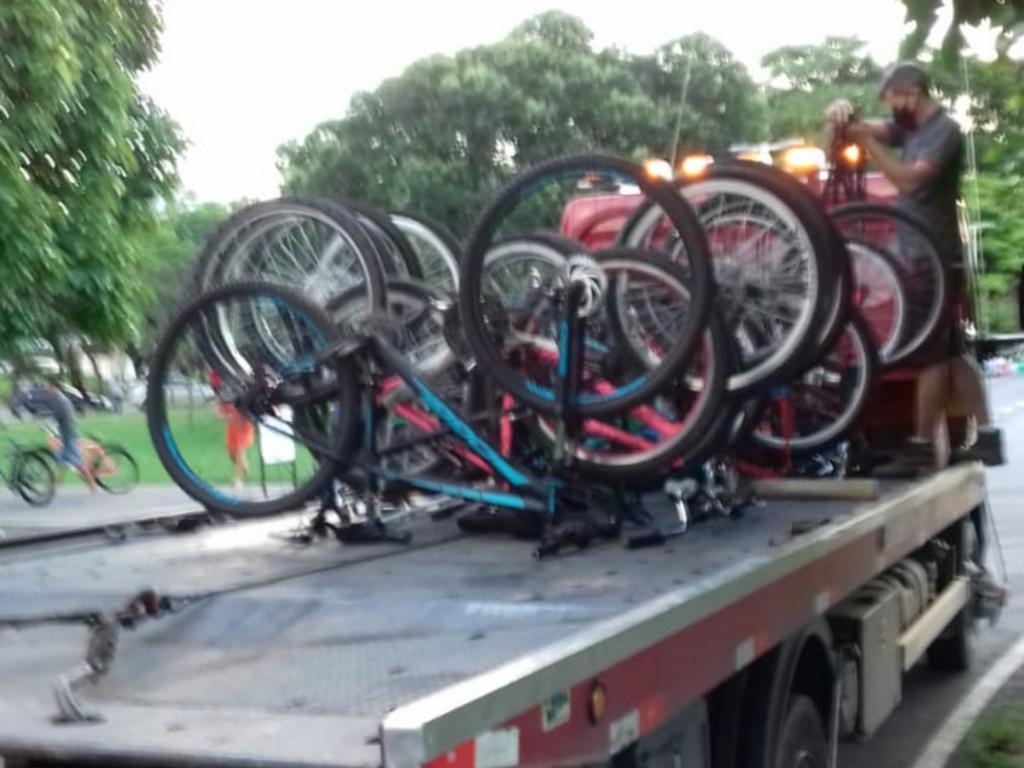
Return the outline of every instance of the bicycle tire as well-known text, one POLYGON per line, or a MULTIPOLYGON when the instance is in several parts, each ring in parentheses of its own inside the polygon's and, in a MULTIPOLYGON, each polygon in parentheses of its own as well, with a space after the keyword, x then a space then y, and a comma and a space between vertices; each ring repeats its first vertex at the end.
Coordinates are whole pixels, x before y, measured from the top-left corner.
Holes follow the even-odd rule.
POLYGON ((234 498, 199 478, 185 461, 172 435, 165 400, 161 395, 162 385, 169 371, 179 336, 196 316, 219 300, 243 297, 268 298, 290 308, 312 324, 327 348, 339 341, 340 333, 324 310, 293 289, 261 281, 245 281, 218 286, 195 297, 174 316, 159 341, 152 359, 147 388, 146 408, 147 426, 158 457, 168 474, 185 493, 211 510, 239 517, 252 517, 276 514, 297 508, 316 495, 334 478, 352 453, 357 436, 359 391, 356 371, 350 360, 333 360, 329 364, 333 377, 332 400, 341 416, 332 422, 329 437, 331 451, 342 462, 314 453, 317 465, 311 476, 289 493, 271 500, 255 501, 234 498))
POLYGON ((898 265, 893 257, 880 247, 852 237, 846 242, 854 269, 854 290, 858 311, 870 328, 881 366, 885 369, 894 366, 893 358, 905 335, 907 322, 906 311, 907 298, 902 277, 898 265), (877 306, 864 303, 876 298, 877 291, 868 284, 872 274, 881 277, 891 295, 891 319, 879 314, 877 306))
MULTIPOLYGON (((783 173, 756 163, 731 161, 713 164, 701 178, 690 182, 678 181, 679 193, 693 205, 703 195, 730 194, 754 200, 784 223, 810 257, 808 263, 810 296, 799 314, 794 330, 773 350, 749 357, 730 379, 729 392, 736 396, 753 393, 785 378, 800 367, 837 322, 842 309, 835 301, 843 296, 838 284, 843 278, 841 261, 833 256, 834 236, 820 207, 798 183, 783 173)), ((650 207, 649 203, 636 207, 620 230, 619 242, 637 244, 636 238, 643 235, 650 207)), ((703 227, 711 223, 706 217, 702 221, 700 208, 694 208, 703 227)), ((727 324, 731 327, 737 319, 726 317, 727 324)), ((711 263, 716 264, 716 257, 712 248, 711 263)))
POLYGON ((452 232, 442 225, 424 216, 406 211, 393 211, 389 214, 392 221, 414 248, 417 241, 423 243, 427 249, 434 253, 438 263, 429 265, 422 251, 417 251, 417 257, 423 273, 423 279, 432 290, 454 293, 458 290, 460 267, 461 245, 452 232))
POLYGON ((227 272, 234 251, 287 220, 302 217, 330 223, 342 233, 356 255, 368 296, 375 307, 382 307, 384 298, 384 272, 373 243, 358 220, 342 206, 327 200, 291 197, 252 204, 237 211, 217 228, 206 240, 198 258, 192 277, 193 290, 201 291, 224 282, 242 279, 255 280, 259 276, 249 275, 242 277, 227 272))
MULTIPOLYGON (((869 403, 874 392, 880 367, 868 325, 857 312, 853 312, 843 333, 834 344, 839 345, 845 340, 849 341, 856 357, 855 368, 858 372, 852 393, 838 417, 827 425, 815 431, 784 437, 758 430, 756 425, 746 438, 756 451, 764 451, 776 455, 790 455, 795 458, 804 458, 822 453, 842 441, 855 426, 869 403)), ((829 350, 825 356, 832 354, 834 350, 829 350)), ((803 378, 807 373, 795 378, 803 378)))
POLYGON ((51 461, 45 452, 29 450, 20 454, 12 468, 12 483, 23 500, 33 506, 45 506, 51 502, 55 494, 57 477, 51 461), (33 467, 39 472, 42 479, 42 487, 37 487, 26 480, 26 473, 33 467))
POLYGON ((504 218, 533 186, 554 178, 599 171, 628 180, 661 207, 679 234, 691 262, 688 274, 664 269, 662 260, 651 259, 652 265, 688 285, 692 300, 691 310, 674 344, 656 370, 607 396, 575 403, 574 408, 583 416, 608 415, 643 401, 667 384, 696 348, 711 311, 714 286, 705 235, 693 212, 671 185, 647 177, 643 169, 630 162, 599 155, 583 154, 557 158, 531 167, 507 183, 482 212, 473 227, 465 250, 460 277, 459 306, 466 339, 483 371, 514 397, 543 413, 553 414, 559 408, 553 393, 534 390, 525 379, 504 361, 493 343, 486 322, 480 293, 481 277, 487 253, 504 218))
POLYGON ((378 255, 387 277, 400 279, 419 280, 423 279, 423 271, 416 252, 403 233, 395 224, 389 215, 370 206, 342 198, 336 202, 350 211, 361 225, 377 251, 378 255))
POLYGON ((830 211, 830 216, 845 237, 850 235, 854 222, 874 219, 891 221, 895 227, 906 227, 912 237, 920 239, 920 246, 909 253, 889 247, 888 243, 870 242, 881 247, 894 259, 904 280, 904 287, 910 307, 910 314, 905 341, 887 358, 886 367, 894 367, 911 361, 931 343, 948 313, 952 300, 950 293, 950 269, 941 256, 941 248, 927 224, 915 215, 902 208, 870 202, 853 202, 836 207, 830 211), (930 289, 923 286, 916 274, 926 274, 934 284, 930 289))
MULTIPOLYGON (((639 450, 628 454, 600 453, 586 445, 586 440, 578 441, 573 451, 572 466, 574 471, 593 479, 645 485, 667 468, 681 460, 688 462, 697 460, 708 447, 708 435, 715 430, 724 408, 727 381, 731 371, 728 348, 728 334, 718 312, 713 312, 703 337, 703 352, 708 363, 704 367, 703 388, 679 430, 673 436, 665 436, 646 450, 639 450)), ((553 429, 542 417, 538 416, 526 421, 535 438, 550 449, 555 439, 553 429)), ((678 384, 672 391, 677 393, 682 384, 678 384)))
POLYGON ((116 464, 119 481, 115 483, 111 477, 101 477, 98 473, 93 475, 97 485, 104 490, 114 495, 121 495, 127 493, 137 485, 140 477, 140 472, 137 462, 123 446, 116 444, 105 445, 101 443, 104 453, 116 464), (120 485, 122 479, 125 485, 120 485))

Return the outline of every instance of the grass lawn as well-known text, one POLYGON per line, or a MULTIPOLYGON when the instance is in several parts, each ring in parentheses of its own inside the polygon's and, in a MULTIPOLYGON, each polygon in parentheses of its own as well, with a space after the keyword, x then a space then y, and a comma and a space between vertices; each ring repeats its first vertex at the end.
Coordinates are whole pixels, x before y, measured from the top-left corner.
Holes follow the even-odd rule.
POLYGON ((967 765, 973 768, 1024 768, 1024 701, 985 716, 978 720, 967 735, 960 751, 967 765))
MULTIPOLYGON (((219 485, 229 485, 234 473, 225 448, 224 423, 214 415, 209 407, 199 406, 190 415, 185 407, 172 412, 170 423, 173 439, 180 453, 190 467, 203 481, 219 485)), ((140 472, 140 484, 159 485, 173 483, 156 455, 147 427, 144 413, 129 407, 123 414, 92 413, 77 419, 79 434, 97 437, 103 443, 116 443, 124 447, 136 459, 140 472)), ((40 423, 31 420, 9 423, 7 428, 0 431, 0 445, 6 437, 28 445, 44 444, 44 433, 40 423)), ((290 484, 292 480, 292 467, 280 465, 266 468, 268 484, 290 484)), ((249 483, 259 483, 258 447, 254 444, 247 453, 250 467, 249 483)), ((300 480, 308 475, 313 466, 312 458, 300 447, 296 471, 300 480)), ((61 482, 81 482, 73 473, 65 472, 61 482)))

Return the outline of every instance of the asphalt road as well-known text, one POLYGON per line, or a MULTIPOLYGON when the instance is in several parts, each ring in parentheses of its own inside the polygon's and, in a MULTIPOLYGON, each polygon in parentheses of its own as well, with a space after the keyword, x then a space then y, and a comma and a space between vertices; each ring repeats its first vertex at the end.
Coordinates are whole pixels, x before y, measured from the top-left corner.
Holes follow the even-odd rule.
MULTIPOLYGON (((994 418, 1003 431, 1008 461, 1005 466, 988 470, 987 477, 990 503, 1001 543, 1011 595, 1009 603, 995 627, 981 626, 975 641, 975 665, 969 673, 957 675, 937 674, 920 665, 910 673, 904 684, 902 704, 868 743, 843 745, 840 750, 839 768, 905 768, 912 764, 925 745, 950 713, 999 656, 1024 634, 1024 376, 989 380, 989 388, 994 418)), ((995 545, 989 547, 991 566, 999 573, 995 545)), ((1017 681, 1024 672, 1017 672, 1017 681)))
POLYGON ((47 507, 32 507, 18 496, 0 487, 0 539, 12 539, 59 529, 114 525, 136 519, 173 514, 196 510, 200 507, 174 486, 137 487, 124 495, 114 495, 101 491, 90 493, 85 487, 76 485, 60 485, 53 500, 47 507))

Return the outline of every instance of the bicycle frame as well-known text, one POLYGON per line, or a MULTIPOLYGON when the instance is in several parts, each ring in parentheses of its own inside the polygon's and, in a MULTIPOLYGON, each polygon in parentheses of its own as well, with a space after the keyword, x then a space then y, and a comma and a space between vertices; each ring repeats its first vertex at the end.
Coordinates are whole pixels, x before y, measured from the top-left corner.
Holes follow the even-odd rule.
MULTIPOLYGON (((382 387, 375 387, 364 403, 364 425, 362 451, 352 464, 368 474, 371 488, 379 488, 382 482, 400 483, 414 489, 504 508, 542 513, 552 518, 556 511, 557 491, 565 485, 558 477, 536 478, 529 472, 516 466, 482 436, 422 379, 400 350, 378 335, 367 335, 349 354, 364 354, 389 376, 382 387), (432 425, 434 418, 442 429, 456 439, 464 448, 460 455, 471 455, 473 465, 484 465, 508 487, 505 491, 452 482, 446 479, 392 471, 381 466, 375 444, 376 432, 372 399, 382 389, 386 392, 396 388, 395 375, 420 399, 427 413, 410 410, 408 415, 417 415, 415 426, 421 429, 432 425)), ((578 431, 581 420, 567 418, 570 412, 568 405, 582 379, 584 321, 578 315, 582 292, 580 286, 571 284, 565 295, 557 343, 556 388, 559 405, 556 417, 560 442, 578 431)), ((340 462, 344 457, 337 457, 297 435, 291 436, 340 462)), ((564 451, 556 450, 555 471, 565 463, 564 451)), ((510 435, 500 434, 501 443, 510 442, 510 435)))

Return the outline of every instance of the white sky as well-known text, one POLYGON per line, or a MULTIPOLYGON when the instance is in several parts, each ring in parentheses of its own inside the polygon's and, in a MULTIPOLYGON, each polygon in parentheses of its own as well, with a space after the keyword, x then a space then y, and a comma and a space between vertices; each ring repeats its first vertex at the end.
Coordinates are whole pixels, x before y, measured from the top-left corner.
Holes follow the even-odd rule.
POLYGON ((164 0, 165 29, 160 63, 141 79, 143 88, 181 124, 191 144, 180 166, 184 188, 201 200, 232 201, 243 197, 264 198, 277 194, 279 176, 275 167, 275 148, 286 141, 303 137, 320 121, 342 116, 352 93, 373 88, 422 56, 498 40, 528 16, 555 8, 577 15, 594 31, 597 45, 616 44, 642 54, 667 41, 699 29, 720 40, 756 74, 759 57, 777 46, 820 42, 827 35, 857 35, 868 42, 869 51, 881 64, 892 60, 905 33, 903 5, 897 0, 862 0, 849 4, 826 0, 525 0, 502 2, 482 0, 179 0, 164 0))

